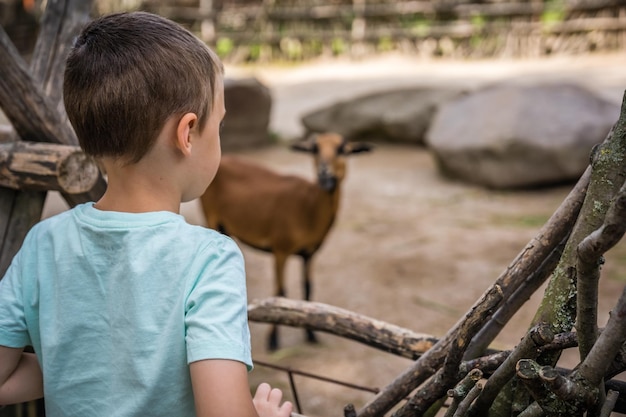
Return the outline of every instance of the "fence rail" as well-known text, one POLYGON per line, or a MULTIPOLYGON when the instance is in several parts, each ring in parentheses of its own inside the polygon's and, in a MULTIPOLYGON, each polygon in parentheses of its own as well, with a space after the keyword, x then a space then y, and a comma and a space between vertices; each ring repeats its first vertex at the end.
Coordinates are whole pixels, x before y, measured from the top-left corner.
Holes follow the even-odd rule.
POLYGON ((216 48, 217 52, 228 61, 300 60, 322 55, 366 54, 392 50, 400 50, 427 56, 459 57, 534 56, 618 50, 626 48, 626 2, 622 0, 474 1, 467 0, 443 1, 398 0, 394 1, 358 0, 269 0, 250 2, 219 0, 199 0, 197 7, 187 0, 181 8, 171 2, 144 0, 144 7, 179 21, 200 32, 205 40, 216 48))

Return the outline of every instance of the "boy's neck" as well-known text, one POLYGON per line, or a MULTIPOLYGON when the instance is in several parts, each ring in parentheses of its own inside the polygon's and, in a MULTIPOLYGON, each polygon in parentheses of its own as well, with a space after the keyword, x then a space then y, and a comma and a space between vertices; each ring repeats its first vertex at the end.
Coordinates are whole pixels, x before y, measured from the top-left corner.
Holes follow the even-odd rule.
MULTIPOLYGON (((162 168, 155 172, 152 164, 141 163, 125 165, 121 165, 116 161, 103 161, 107 171, 108 183, 106 191, 100 200, 94 205, 99 210, 137 213, 160 211, 180 212, 181 195, 174 183, 165 175, 162 168)), ((168 165, 159 165, 163 167, 168 165)))

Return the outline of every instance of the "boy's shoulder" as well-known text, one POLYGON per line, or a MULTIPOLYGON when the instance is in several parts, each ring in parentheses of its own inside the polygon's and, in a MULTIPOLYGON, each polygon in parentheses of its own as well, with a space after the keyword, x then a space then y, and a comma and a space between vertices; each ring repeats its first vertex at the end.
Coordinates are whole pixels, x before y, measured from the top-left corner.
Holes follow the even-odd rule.
POLYGON ((67 222, 71 220, 73 207, 72 209, 57 213, 50 216, 42 219, 31 228, 31 233, 36 232, 41 232, 45 231, 59 227, 67 222))
POLYGON ((101 232, 105 232, 127 230, 136 228, 145 230, 152 227, 166 226, 166 229, 162 229, 155 235, 165 239, 175 236, 179 239, 185 239, 189 244, 193 241, 200 247, 210 246, 222 249, 233 249, 238 246, 235 241, 228 236, 207 227, 188 223, 183 216, 168 212, 155 212, 136 215, 127 213, 103 212, 94 208, 92 203, 84 203, 42 220, 34 226, 29 233, 33 239, 37 239, 47 234, 64 235, 69 238, 71 231, 78 222, 90 229, 94 228, 101 232))
POLYGON ((199 225, 187 224, 189 234, 193 236, 197 239, 205 242, 209 245, 220 248, 227 249, 234 249, 239 250, 239 246, 231 237, 213 229, 208 228, 204 226, 199 225))

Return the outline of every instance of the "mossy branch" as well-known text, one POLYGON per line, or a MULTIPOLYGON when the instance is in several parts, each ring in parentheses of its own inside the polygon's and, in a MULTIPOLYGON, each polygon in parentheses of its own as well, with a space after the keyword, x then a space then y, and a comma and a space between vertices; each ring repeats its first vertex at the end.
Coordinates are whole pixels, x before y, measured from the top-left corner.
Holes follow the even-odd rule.
MULTIPOLYGON (((576 314, 576 285, 577 247, 583 239, 602 226, 610 203, 626 178, 626 165, 624 161, 626 157, 626 95, 625 95, 619 119, 603 143, 595 148, 591 159, 592 173, 586 197, 576 222, 559 263, 551 277, 543 299, 533 321, 533 325, 542 322, 552 323, 554 333, 560 333, 571 330, 574 326, 576 314)), ((540 362, 546 364, 554 364, 558 358, 558 354, 543 358, 540 362)))

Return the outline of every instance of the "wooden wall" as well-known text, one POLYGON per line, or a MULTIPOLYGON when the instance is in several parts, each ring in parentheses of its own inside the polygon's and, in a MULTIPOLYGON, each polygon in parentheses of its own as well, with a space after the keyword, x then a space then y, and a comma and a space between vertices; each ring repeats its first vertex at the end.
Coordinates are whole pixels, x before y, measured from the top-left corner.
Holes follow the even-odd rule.
POLYGON ((538 1, 463 0, 431 1, 398 0, 394 1, 370 0, 182 0, 178 3, 155 0, 144 0, 142 7, 166 15, 187 25, 202 35, 226 61, 302 60, 322 55, 364 55, 393 50, 397 50, 425 57, 481 58, 486 57, 527 57, 560 54, 581 54, 590 52, 619 50, 626 47, 626 3, 622 0, 560 0, 538 1))

